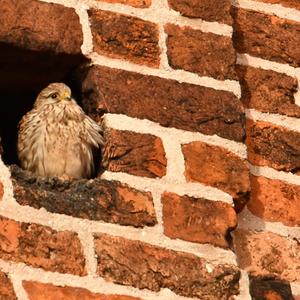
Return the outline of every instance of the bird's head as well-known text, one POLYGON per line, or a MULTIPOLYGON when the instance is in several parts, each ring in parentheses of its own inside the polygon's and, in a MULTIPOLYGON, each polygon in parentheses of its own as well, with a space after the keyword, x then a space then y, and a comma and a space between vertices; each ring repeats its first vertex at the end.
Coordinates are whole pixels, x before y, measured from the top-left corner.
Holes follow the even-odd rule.
POLYGON ((72 101, 71 91, 69 87, 63 83, 51 83, 39 93, 36 102, 37 105, 42 104, 52 104, 60 102, 68 102, 72 101))

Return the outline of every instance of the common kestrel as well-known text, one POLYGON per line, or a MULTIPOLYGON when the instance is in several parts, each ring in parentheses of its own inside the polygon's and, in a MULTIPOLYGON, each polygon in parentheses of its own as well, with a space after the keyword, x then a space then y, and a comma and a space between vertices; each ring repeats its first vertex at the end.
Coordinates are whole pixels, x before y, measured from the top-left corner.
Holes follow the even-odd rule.
POLYGON ((39 94, 34 104, 33 109, 23 116, 19 124, 18 139, 18 155, 22 168, 29 170, 38 175, 48 177, 57 176, 77 179, 82 178, 90 178, 94 171, 94 161, 93 154, 95 150, 103 145, 103 128, 94 121, 88 116, 84 112, 71 96, 71 91, 69 87, 63 83, 51 83, 44 89, 39 94))

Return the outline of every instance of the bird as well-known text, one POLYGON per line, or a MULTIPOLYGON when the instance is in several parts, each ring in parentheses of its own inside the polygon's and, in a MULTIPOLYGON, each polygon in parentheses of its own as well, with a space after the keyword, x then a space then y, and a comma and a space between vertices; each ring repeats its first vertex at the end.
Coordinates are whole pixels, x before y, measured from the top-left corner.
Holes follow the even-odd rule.
POLYGON ((98 124, 86 114, 71 95, 71 90, 66 84, 59 82, 55 82, 50 84, 39 93, 33 105, 33 108, 22 117, 18 125, 17 153, 20 164, 23 169, 28 170, 39 176, 48 177, 59 177, 63 179, 74 179, 91 178, 95 170, 94 153, 104 145, 103 124, 98 124))

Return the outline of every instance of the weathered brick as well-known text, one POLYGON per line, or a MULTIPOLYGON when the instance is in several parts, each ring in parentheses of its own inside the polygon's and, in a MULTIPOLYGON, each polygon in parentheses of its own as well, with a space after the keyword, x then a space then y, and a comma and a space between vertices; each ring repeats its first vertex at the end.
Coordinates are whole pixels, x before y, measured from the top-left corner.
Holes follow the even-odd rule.
POLYGON ((6 273, 0 271, 0 299, 3 300, 17 300, 17 298, 15 294, 13 286, 11 282, 6 273))
POLYGON ((167 52, 169 63, 174 69, 181 69, 196 73, 202 76, 207 76, 222 80, 229 79, 237 79, 237 76, 235 72, 236 53, 233 47, 231 38, 229 37, 218 35, 212 33, 202 32, 199 30, 195 30, 189 27, 181 27, 171 24, 165 25, 165 30, 168 36, 167 41, 167 52))
POLYGON ((185 176, 188 181, 199 182, 222 190, 230 194, 234 199, 238 210, 241 210, 247 201, 248 201, 250 188, 249 175, 249 170, 247 162, 224 148, 207 144, 202 142, 193 142, 188 144, 183 145, 182 148, 185 160, 185 176))
POLYGON ((42 268, 49 271, 65 273, 69 273, 77 275, 86 275, 85 266, 85 261, 81 244, 76 234, 69 231, 56 231, 48 227, 36 224, 22 223, 2 217, 0 217, 0 259, 17 262, 21 262, 36 267, 42 268))
POLYGON ((254 122, 251 120, 247 120, 247 136, 246 141, 248 152, 248 158, 251 163, 255 165, 271 167, 275 169, 295 173, 297 173, 300 167, 300 133, 266 122, 254 122))
POLYGON ((73 8, 69 8, 59 4, 48 3, 44 3, 40 1, 32 0, 1 0, 0 13, 0 23, 2 24, 0 28, 0 42, 11 44, 18 47, 22 47, 29 50, 42 51, 52 51, 56 53, 81 54, 81 46, 83 42, 83 36, 80 22, 78 16, 73 8))
POLYGON ((235 23, 233 37, 236 50, 241 53, 247 53, 265 59, 282 63, 286 63, 296 67, 300 67, 300 48, 298 47, 300 30, 300 23, 284 19, 254 11, 237 8, 233 8, 233 16, 235 23))
POLYGON ((247 206, 252 213, 268 221, 277 222, 281 222, 288 226, 300 226, 300 186, 291 184, 278 180, 270 179, 260 176, 259 177, 251 176, 251 197, 247 206))
POLYGON ((213 22, 214 21, 231 25, 232 23, 232 19, 230 14, 231 2, 230 0, 218 0, 217 6, 215 0, 188 0, 190 1, 182 0, 168 0, 169 6, 173 9, 178 11, 184 16, 194 18, 200 18, 204 20, 213 22))
POLYGON ((236 214, 232 206, 221 201, 211 201, 201 198, 194 198, 187 196, 180 196, 176 194, 165 192, 162 196, 164 233, 171 238, 175 239, 178 238, 192 242, 209 243, 221 247, 229 247, 228 241, 227 239, 230 233, 237 225, 237 219, 236 214))
POLYGON ((99 66, 92 66, 83 80, 83 105, 88 113, 98 120, 102 114, 107 112, 111 113, 122 114, 142 119, 148 119, 152 121, 157 122, 166 127, 173 127, 186 130, 200 132, 210 135, 216 134, 229 139, 240 141, 244 140, 244 110, 240 101, 231 93, 200 86, 175 81, 152 76, 148 76, 136 73, 99 66))
POLYGON ((240 275, 240 271, 236 266, 230 265, 214 265, 212 271, 208 272, 206 267, 207 263, 205 259, 187 253, 174 251, 150 245, 142 242, 102 234, 95 237, 95 245, 98 262, 98 274, 107 280, 126 285, 131 285, 141 289, 146 288, 154 291, 158 291, 162 288, 168 288, 178 294, 185 296, 216 300, 229 299, 230 296, 238 293, 238 282, 240 275))
POLYGON ((102 2, 115 3, 119 3, 127 5, 134 7, 141 8, 146 8, 151 6, 152 0, 97 0, 95 1, 102 2))
POLYGON ((256 1, 268 3, 273 4, 279 4, 285 7, 295 8, 300 10, 300 5, 299 1, 291 0, 256 0, 256 1))
POLYGON ((250 284, 250 288, 249 286, 251 296, 253 300, 260 300, 262 299, 267 300, 294 300, 289 282, 285 280, 280 279, 280 277, 272 275, 265 276, 249 276, 250 284))
POLYGON ((102 180, 97 178, 93 180, 63 181, 57 178, 46 178, 34 176, 31 172, 22 170, 16 166, 11 166, 11 170, 15 199, 22 205, 29 205, 38 209, 42 207, 51 212, 64 214, 76 217, 94 220, 100 220, 112 223, 118 223, 124 225, 130 225, 138 227, 142 227, 146 225, 156 225, 156 219, 152 196, 150 192, 142 192, 115 181, 102 180))
POLYGON ((265 70, 248 66, 243 66, 237 65, 237 72, 239 76, 242 89, 242 100, 244 105, 249 108, 253 108, 263 112, 267 112, 287 115, 293 117, 300 117, 300 107, 296 105, 294 95, 297 91, 298 85, 296 78, 291 77, 287 75, 269 70, 265 70))
POLYGON ((163 145, 161 139, 153 135, 136 133, 128 131, 122 131, 111 129, 107 130, 105 138, 106 142, 103 158, 105 168, 110 171, 117 172, 125 172, 134 175, 148 177, 152 178, 165 176, 166 172, 166 168, 167 162, 163 145))
POLYGON ((93 293, 86 289, 77 287, 62 286, 57 286, 50 284, 46 284, 37 282, 29 281, 24 281, 23 286, 28 294, 29 300, 55 300, 53 299, 70 300, 139 300, 140 298, 133 297, 122 295, 106 295, 95 293, 93 293))
POLYGON ((238 257, 239 266, 247 271, 254 276, 274 274, 288 281, 299 281, 300 277, 300 243, 295 239, 285 237, 269 232, 258 232, 241 229, 237 229, 234 234, 234 245, 235 251, 238 257))
POLYGON ((147 66, 158 67, 159 63, 160 49, 158 44, 159 38, 158 27, 156 24, 134 17, 106 11, 92 9, 88 11, 90 19, 94 45, 94 51, 115 58, 120 58, 127 59, 135 63, 149 65, 147 66))

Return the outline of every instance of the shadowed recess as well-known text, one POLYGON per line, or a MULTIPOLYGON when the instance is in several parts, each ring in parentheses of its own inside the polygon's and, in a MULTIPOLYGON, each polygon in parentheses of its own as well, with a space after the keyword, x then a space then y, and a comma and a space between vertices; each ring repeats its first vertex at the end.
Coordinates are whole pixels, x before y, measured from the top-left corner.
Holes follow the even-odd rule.
POLYGON ((81 103, 80 94, 80 83, 76 78, 75 74, 77 69, 88 61, 83 55, 77 54, 56 54, 53 52, 35 51, 22 49, 5 43, 0 43, 0 97, 1 101, 0 122, 0 135, 2 138, 1 142, 4 150, 3 157, 5 164, 17 163, 16 147, 17 131, 18 122, 25 113, 30 110, 39 92, 51 82, 63 82, 70 86, 73 94, 77 101, 81 103))

